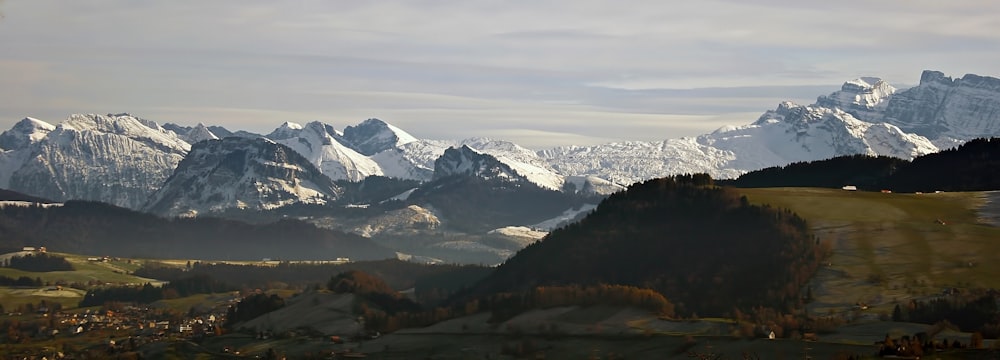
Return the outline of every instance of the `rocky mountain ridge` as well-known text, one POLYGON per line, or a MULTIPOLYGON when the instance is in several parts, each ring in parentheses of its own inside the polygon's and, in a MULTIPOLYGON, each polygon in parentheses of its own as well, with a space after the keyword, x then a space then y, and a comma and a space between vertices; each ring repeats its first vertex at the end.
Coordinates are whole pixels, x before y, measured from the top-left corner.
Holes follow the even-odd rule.
POLYGON ((75 115, 56 126, 29 117, 0 135, 0 186, 58 200, 84 199, 105 201, 135 209, 141 208, 171 174, 195 142, 230 136, 249 138, 264 137, 296 151, 332 180, 356 181, 375 175, 428 182, 436 178, 435 164, 449 148, 467 148, 473 152, 490 155, 519 176, 545 189, 606 194, 638 181, 672 174, 706 172, 717 178, 732 178, 748 171, 771 166, 852 154, 881 154, 908 159, 977 137, 1000 135, 1000 79, 970 74, 956 80, 936 71, 924 71, 919 86, 899 91, 880 78, 865 77, 845 82, 840 91, 819 97, 814 105, 801 105, 785 102, 748 125, 725 127, 702 136, 650 142, 632 141, 589 146, 573 146, 533 151, 508 141, 480 138, 452 141, 419 139, 379 119, 370 119, 340 131, 327 124, 312 121, 304 126, 287 122, 265 136, 200 124, 192 127, 156 123, 126 114, 108 115, 75 115))
POLYGON ((232 208, 259 210, 271 209, 295 203, 324 204, 335 201, 340 195, 340 189, 305 158, 292 149, 263 138, 254 139, 229 137, 221 140, 207 140, 196 143, 171 176, 142 209, 155 214, 172 216, 185 215, 196 215, 200 212, 216 212, 232 208))

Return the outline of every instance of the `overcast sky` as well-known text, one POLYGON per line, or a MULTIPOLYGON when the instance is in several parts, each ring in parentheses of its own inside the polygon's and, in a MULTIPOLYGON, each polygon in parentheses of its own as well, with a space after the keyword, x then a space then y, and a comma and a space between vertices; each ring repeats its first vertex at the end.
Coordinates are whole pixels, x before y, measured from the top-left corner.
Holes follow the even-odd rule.
POLYGON ((506 139, 534 149, 570 144, 585 145, 624 140, 658 140, 706 133, 726 124, 746 125, 782 100, 810 103, 819 95, 837 89, 843 81, 861 76, 879 76, 894 84, 916 84, 923 69, 939 70, 954 78, 969 73, 1000 76, 1000 2, 979 0, 783 1, 776 0, 620 1, 474 1, 379 0, 375 1, 264 1, 0 0, 0 128, 5 129, 27 115, 56 124, 74 113, 126 112, 161 123, 206 124, 266 133, 286 121, 303 123, 318 120, 342 128, 376 116, 421 138, 448 139, 482 136, 506 139))

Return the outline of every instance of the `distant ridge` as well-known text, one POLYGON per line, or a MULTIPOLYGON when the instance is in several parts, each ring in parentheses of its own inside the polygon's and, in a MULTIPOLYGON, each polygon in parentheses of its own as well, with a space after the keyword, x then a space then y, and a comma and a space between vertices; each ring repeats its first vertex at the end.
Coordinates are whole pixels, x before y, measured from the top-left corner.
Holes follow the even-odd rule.
POLYGON ((33 196, 10 190, 4 189, 0 189, 0 201, 22 201, 27 202, 48 204, 49 203, 56 203, 51 200, 33 196))

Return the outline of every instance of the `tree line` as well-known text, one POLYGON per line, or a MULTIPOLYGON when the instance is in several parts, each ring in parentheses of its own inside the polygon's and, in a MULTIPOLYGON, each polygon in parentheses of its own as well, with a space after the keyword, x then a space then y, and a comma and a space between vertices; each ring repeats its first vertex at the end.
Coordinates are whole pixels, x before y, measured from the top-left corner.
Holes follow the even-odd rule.
POLYGON ((4 260, 4 267, 12 268, 25 271, 36 272, 69 271, 74 270, 73 266, 63 257, 44 253, 39 253, 35 254, 29 254, 22 256, 14 256, 4 260))
POLYGON ((1000 138, 978 138, 970 141, 958 147, 918 157, 911 161, 882 156, 852 155, 808 162, 800 162, 749 172, 734 180, 720 181, 721 184, 742 187, 815 187, 838 188, 847 185, 853 185, 862 190, 876 190, 888 189, 900 192, 961 191, 984 191, 1000 189, 1000 138))
POLYGON ((135 303, 147 304, 164 299, 171 299, 190 296, 196 294, 207 294, 231 291, 236 290, 231 285, 215 280, 206 275, 196 274, 189 277, 174 280, 160 287, 147 283, 141 286, 118 286, 89 289, 79 304, 78 307, 101 306, 108 302, 135 303))

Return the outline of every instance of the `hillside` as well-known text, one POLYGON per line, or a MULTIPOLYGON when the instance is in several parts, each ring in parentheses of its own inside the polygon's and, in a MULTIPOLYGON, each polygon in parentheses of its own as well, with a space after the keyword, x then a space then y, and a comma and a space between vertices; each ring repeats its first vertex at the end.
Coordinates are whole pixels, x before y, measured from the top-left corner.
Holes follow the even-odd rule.
POLYGON ((598 206, 596 210, 580 222, 554 231, 541 241, 523 249, 475 287, 474 294, 524 291, 539 286, 616 284, 653 288, 677 304, 679 314, 719 315, 740 308, 760 306, 785 307, 796 303, 803 285, 813 274, 821 261, 823 251, 811 234, 805 221, 793 213, 749 204, 733 190, 710 185, 711 179, 704 175, 663 178, 633 185, 626 191, 612 195, 598 206))
POLYGON ((68 200, 63 206, 44 207, 12 206, 0 207, 0 248, 45 245, 50 249, 65 252, 130 257, 163 258, 194 258, 232 260, 258 260, 262 258, 284 258, 326 260, 341 257, 356 259, 380 259, 394 257, 395 253, 359 236, 323 229, 295 220, 284 220, 269 224, 253 225, 237 221, 208 218, 186 219, 165 219, 106 204, 68 200))
POLYGON ((876 307, 871 316, 892 311, 892 302, 937 296, 945 288, 999 288, 1000 280, 994 275, 1000 273, 1000 265, 991 259, 1000 251, 1000 245, 995 241, 1000 235, 1000 228, 987 224, 988 217, 995 217, 996 194, 976 192, 924 194, 890 194, 809 188, 764 188, 758 189, 739 189, 753 204, 765 204, 790 209, 808 219, 811 230, 821 239, 829 239, 832 246, 832 256, 810 284, 816 300, 811 306, 815 313, 847 313, 857 302, 876 307))

